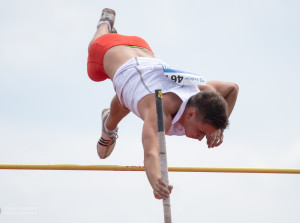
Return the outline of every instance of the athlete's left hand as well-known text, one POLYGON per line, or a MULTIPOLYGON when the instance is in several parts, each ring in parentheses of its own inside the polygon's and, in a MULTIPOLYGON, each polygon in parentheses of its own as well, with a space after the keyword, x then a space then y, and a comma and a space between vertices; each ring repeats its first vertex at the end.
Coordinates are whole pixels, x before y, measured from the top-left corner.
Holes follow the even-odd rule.
POLYGON ((207 138, 207 142, 208 148, 213 148, 219 146, 223 141, 223 131, 220 129, 217 130, 213 133, 211 135, 207 135, 206 138, 207 138))
POLYGON ((158 199, 164 199, 168 198, 171 193, 173 189, 173 186, 172 185, 168 185, 168 188, 165 182, 160 178, 160 180, 159 178, 156 184, 154 188, 153 186, 153 193, 155 198, 158 199))

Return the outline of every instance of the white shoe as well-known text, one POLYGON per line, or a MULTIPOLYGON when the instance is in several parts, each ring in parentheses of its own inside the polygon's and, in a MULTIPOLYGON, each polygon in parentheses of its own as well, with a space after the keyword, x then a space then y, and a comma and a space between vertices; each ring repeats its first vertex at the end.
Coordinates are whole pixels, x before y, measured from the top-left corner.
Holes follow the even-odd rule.
POLYGON ((104 126, 106 120, 110 112, 110 110, 109 108, 102 110, 102 135, 97 144, 97 151, 100 158, 103 159, 107 158, 112 152, 114 148, 116 143, 116 139, 118 138, 117 131, 118 133, 118 128, 109 133, 106 132, 104 126))
POLYGON ((104 21, 109 23, 110 29, 111 30, 112 30, 114 25, 115 19, 116 14, 114 10, 108 8, 104 8, 101 14, 101 16, 99 22, 97 26, 97 30, 99 27, 101 23, 102 25, 102 21, 103 23, 104 21))

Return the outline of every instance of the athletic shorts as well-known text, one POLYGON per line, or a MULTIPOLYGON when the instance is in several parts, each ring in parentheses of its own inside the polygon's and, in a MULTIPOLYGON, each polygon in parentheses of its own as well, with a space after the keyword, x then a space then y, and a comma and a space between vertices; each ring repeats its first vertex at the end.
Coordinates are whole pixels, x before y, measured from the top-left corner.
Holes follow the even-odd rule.
POLYGON ((146 41, 139 37, 135 36, 127 36, 114 33, 110 33, 101 36, 94 41, 91 45, 89 49, 88 59, 87 66, 87 72, 90 78, 94 81, 103 81, 107 79, 109 79, 109 77, 106 73, 103 66, 103 61, 105 53, 111 48, 118 45, 121 45, 136 46, 145 48, 149 50, 153 53, 150 47, 146 41))

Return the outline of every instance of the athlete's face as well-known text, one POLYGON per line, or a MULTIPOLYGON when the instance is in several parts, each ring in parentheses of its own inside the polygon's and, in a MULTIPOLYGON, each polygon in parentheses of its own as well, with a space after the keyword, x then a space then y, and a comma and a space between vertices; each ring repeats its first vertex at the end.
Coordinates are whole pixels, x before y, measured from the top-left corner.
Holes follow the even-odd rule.
POLYGON ((196 110, 192 108, 190 108, 187 112, 185 117, 183 125, 185 129, 185 133, 187 137, 197 139, 200 141, 207 135, 210 135, 217 130, 215 127, 208 123, 204 123, 201 119, 199 121, 196 117, 196 110))

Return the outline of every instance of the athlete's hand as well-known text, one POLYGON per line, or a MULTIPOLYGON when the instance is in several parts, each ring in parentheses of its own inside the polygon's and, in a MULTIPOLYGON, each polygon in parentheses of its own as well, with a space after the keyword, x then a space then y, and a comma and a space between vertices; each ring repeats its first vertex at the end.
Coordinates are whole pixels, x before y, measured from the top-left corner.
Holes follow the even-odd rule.
POLYGON ((159 179, 158 179, 154 187, 153 188, 153 193, 155 198, 158 199, 164 199, 168 198, 172 191, 173 187, 172 185, 169 185, 167 190, 167 188, 166 185, 161 178, 159 179))
POLYGON ((213 133, 210 135, 206 136, 207 140, 208 149, 209 148, 213 148, 219 146, 223 141, 223 131, 220 129, 217 130, 213 133))

